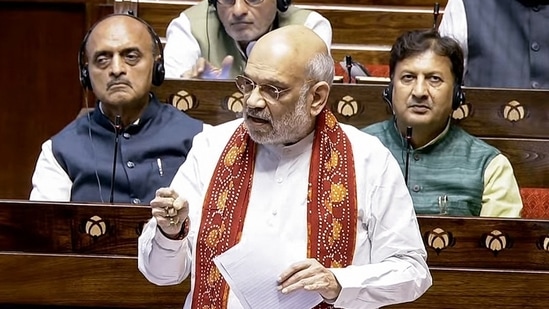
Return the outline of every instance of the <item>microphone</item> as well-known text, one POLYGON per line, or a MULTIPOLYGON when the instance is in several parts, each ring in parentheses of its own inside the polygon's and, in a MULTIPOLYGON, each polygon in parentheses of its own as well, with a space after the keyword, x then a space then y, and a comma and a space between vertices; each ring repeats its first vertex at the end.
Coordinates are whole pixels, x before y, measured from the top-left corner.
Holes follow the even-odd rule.
POLYGON ((412 128, 411 126, 407 126, 406 133, 406 154, 405 169, 405 173, 404 175, 405 179, 405 183, 408 184, 409 165, 409 161, 412 135, 412 128))
POLYGON ((433 14, 434 20, 433 25, 433 29, 437 29, 437 24, 439 13, 440 6, 438 2, 435 2, 434 7, 433 14))
POLYGON ((363 76, 367 77, 371 75, 365 67, 358 62, 353 61, 351 56, 347 54, 344 58, 344 61, 340 61, 339 63, 341 67, 342 68, 346 70, 349 77, 348 82, 349 83, 353 82, 352 81, 353 77, 355 78, 355 84, 357 81, 357 77, 363 76))
POLYGON ((118 113, 115 118, 115 122, 114 126, 115 130, 114 149, 113 161, 112 172, 111 181, 110 196, 109 201, 112 205, 114 196, 114 187, 116 170, 117 156, 118 152, 119 136, 121 132, 121 117, 118 113))
POLYGON ((346 55, 345 58, 346 67, 348 75, 348 83, 351 83, 352 79, 352 59, 350 55, 346 55))

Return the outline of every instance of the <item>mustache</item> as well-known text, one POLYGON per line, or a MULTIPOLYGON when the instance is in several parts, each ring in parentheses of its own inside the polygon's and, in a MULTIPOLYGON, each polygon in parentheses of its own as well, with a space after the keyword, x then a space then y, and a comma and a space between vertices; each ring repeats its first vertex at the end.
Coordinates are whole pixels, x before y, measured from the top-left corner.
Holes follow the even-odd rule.
POLYGON ((419 107, 423 107, 432 108, 432 103, 430 100, 424 99, 412 99, 408 101, 406 105, 408 108, 419 107))
POLYGON ((246 109, 244 113, 247 116, 261 119, 269 121, 271 121, 271 117, 268 111, 262 110, 263 111, 251 109, 246 109))
POLYGON ((116 79, 109 81, 107 84, 107 89, 111 88, 113 86, 118 85, 122 85, 120 84, 126 85, 131 87, 131 82, 129 80, 123 79, 116 79))
POLYGON ((232 23, 237 22, 241 22, 252 23, 253 21, 253 19, 250 20, 249 16, 245 15, 232 15, 229 17, 229 21, 232 23))
POLYGON ((422 103, 415 102, 407 104, 407 107, 426 107, 431 108, 431 104, 426 103, 422 103))

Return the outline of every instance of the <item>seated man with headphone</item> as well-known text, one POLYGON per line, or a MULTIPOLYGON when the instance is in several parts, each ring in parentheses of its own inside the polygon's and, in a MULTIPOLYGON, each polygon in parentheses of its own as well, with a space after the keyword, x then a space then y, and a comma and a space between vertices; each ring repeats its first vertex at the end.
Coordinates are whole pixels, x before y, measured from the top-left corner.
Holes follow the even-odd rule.
POLYGON ((170 184, 176 172, 187 156, 194 136, 203 130, 203 123, 188 116, 170 105, 160 103, 150 90, 152 85, 160 85, 164 79, 164 65, 160 40, 151 27, 139 18, 126 14, 112 14, 101 20, 90 29, 82 41, 78 58, 81 83, 86 92, 92 90, 98 100, 94 110, 78 118, 44 143, 32 179, 33 187, 30 200, 53 201, 103 202, 147 204, 154 198, 156 189, 170 184))
POLYGON ((391 49, 390 64, 391 83, 383 93, 383 98, 388 104, 393 113, 392 119, 366 127, 363 131, 377 136, 399 162, 404 174, 413 200, 416 214, 444 214, 460 216, 520 217, 522 201, 510 161, 498 150, 466 132, 451 122, 451 114, 463 104, 465 99, 461 86, 464 67, 462 50, 456 41, 448 37, 443 37, 435 30, 418 30, 408 32, 400 36, 391 49))
POLYGON ((291 0, 205 0, 182 12, 180 16, 171 21, 166 32, 167 40, 165 48, 166 77, 174 78, 230 79, 243 72, 248 55, 255 42, 266 33, 274 29, 288 25, 297 24, 304 25, 317 33, 330 48, 332 37, 332 29, 329 21, 316 12, 297 8, 291 5, 291 0))

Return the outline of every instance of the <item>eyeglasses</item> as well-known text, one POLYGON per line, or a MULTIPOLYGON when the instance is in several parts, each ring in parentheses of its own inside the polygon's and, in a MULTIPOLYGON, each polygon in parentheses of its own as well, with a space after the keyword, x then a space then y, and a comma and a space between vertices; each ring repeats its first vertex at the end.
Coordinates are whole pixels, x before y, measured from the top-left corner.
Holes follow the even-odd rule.
MULTIPOLYGON (((234 5, 236 1, 237 0, 217 0, 217 3, 223 5, 234 5)), ((245 0, 245 2, 249 5, 253 6, 258 5, 264 1, 265 0, 245 0)))
POLYGON ((245 95, 249 94, 257 87, 259 87, 259 91, 261 96, 266 100, 271 101, 278 101, 280 94, 286 92, 292 88, 283 89, 279 89, 281 88, 272 85, 266 84, 258 84, 249 78, 242 75, 238 75, 235 79, 235 83, 239 90, 245 95))

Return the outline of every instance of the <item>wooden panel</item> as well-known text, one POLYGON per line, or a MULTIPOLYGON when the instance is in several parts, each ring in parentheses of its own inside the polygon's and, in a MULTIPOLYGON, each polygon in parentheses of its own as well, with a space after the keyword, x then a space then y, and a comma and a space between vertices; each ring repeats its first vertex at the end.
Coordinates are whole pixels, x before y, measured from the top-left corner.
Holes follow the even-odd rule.
POLYGON ((0 66, 3 74, 0 74, 0 92, 6 95, 0 117, 0 138, 3 142, 0 160, 4 165, 0 177, 0 198, 28 198, 31 188, 31 177, 42 143, 74 119, 83 104, 83 96, 78 77, 77 56, 81 41, 89 25, 101 16, 112 12, 112 5, 105 4, 112 0, 26 0, 14 1, 0 0, 0 27, 2 31, 2 39, 5 43, 0 50, 0 66))
POLYGON ((0 251, 20 251, 38 253, 77 253, 110 254, 129 256, 136 256, 135 238, 139 235, 142 226, 151 216, 150 208, 145 206, 126 206, 112 205, 105 207, 89 204, 55 203, 43 203, 8 201, 0 209, 0 251))
POLYGON ((27 198, 30 192, 31 177, 40 148, 41 143, 54 134, 73 119, 81 107, 82 97, 78 79, 77 56, 80 41, 85 31, 85 4, 74 3, 16 3, 0 2, 0 23, 3 43, 0 52, 0 66, 3 72, 0 76, 0 92, 4 94, 3 110, 0 114, 0 138, 3 143, 0 160, 4 165, 0 174, 0 198, 27 198))
MULTIPOLYGON (((505 138, 516 138, 545 139, 549 130, 549 111, 547 107, 549 96, 549 91, 544 90, 472 88, 465 88, 467 101, 470 105, 456 112, 454 118, 461 117, 461 113, 465 113, 466 118, 460 121, 460 125, 473 135, 482 137, 505 138)), ((379 121, 387 119, 390 115, 382 98, 381 93, 386 86, 382 84, 375 85, 359 84, 334 84, 331 90, 328 103, 340 121, 351 124, 360 128, 379 121)), ((191 94, 199 101, 198 109, 206 108, 207 112, 195 111, 190 106, 188 113, 213 124, 217 124, 223 121, 234 119, 227 110, 223 109, 221 104, 225 97, 238 92, 233 81, 175 80, 166 80, 161 87, 155 88, 155 92, 162 101, 168 102, 171 97, 181 91, 191 94), (211 118, 215 110, 228 116, 215 117, 211 118)))
MULTIPOLYGON (((150 209, 142 206, 53 203, 38 203, 0 200, 0 263, 0 273, 5 277, 9 276, 10 280, 0 280, 0 304, 64 305, 73 307, 148 308, 181 308, 189 288, 189 279, 177 286, 159 287, 148 282, 136 268, 137 234, 134 227, 141 224, 142 217, 150 215, 150 209), (80 246, 82 237, 91 236, 76 228, 89 214, 97 214, 110 224, 109 232, 96 238, 92 246, 80 246), (40 247, 32 243, 47 238, 54 240, 40 247), (73 245, 62 247, 56 246, 60 239, 73 245), (50 218, 48 222, 39 223, 46 218, 50 218), (17 235, 24 232, 27 238, 17 235), (100 249, 103 244, 111 244, 100 249)), ((416 302, 392 307, 401 308, 544 308, 549 290, 546 283, 549 278, 549 220, 527 220, 418 216, 418 221, 428 252, 428 262, 435 284, 416 302)))
POLYGON ((186 111, 191 116, 203 120, 207 123, 214 125, 236 119, 238 115, 227 107, 223 107, 227 97, 235 94, 235 109, 239 109, 242 103, 237 97, 238 91, 234 82, 230 80, 211 83, 200 80, 166 80, 160 87, 156 87, 154 91, 160 101, 167 102, 175 105, 180 104, 179 108, 186 111))
MULTIPOLYGON (((513 165, 520 187, 549 187, 549 121, 549 112, 546 107, 549 96, 549 90, 526 90, 466 88, 465 91, 469 104, 456 112, 454 117, 461 118, 464 113, 467 117, 459 122, 459 125, 472 134, 485 140, 499 149, 507 155, 513 165)), ((235 119, 238 115, 229 110, 241 111, 243 103, 241 97, 232 81, 169 80, 155 90, 159 98, 163 101, 173 103, 187 102, 179 107, 193 117, 201 119, 211 124, 217 124, 235 119)), ((359 128, 390 118, 390 113, 386 104, 382 99, 381 92, 386 86, 382 84, 374 85, 334 84, 329 99, 328 105, 335 113, 339 121, 353 125, 359 128)))
POLYGON ((333 44, 331 50, 331 55, 335 62, 343 61, 347 55, 350 55, 354 61, 365 65, 378 64, 384 64, 388 66, 389 61, 390 57, 390 46, 366 46, 347 44, 333 44))
POLYGON ((190 287, 188 280, 179 285, 163 287, 149 283, 137 269, 137 259, 133 257, 82 255, 40 255, 24 253, 18 253, 0 252, 0 275, 9 276, 10 280, 0 280, 0 303, 47 305, 59 305, 75 307, 87 307, 136 308, 181 309, 190 287))
POLYGON ((428 263, 430 267, 441 267, 462 269, 471 268, 487 270, 492 269, 527 270, 549 271, 549 253, 545 250, 541 249, 540 239, 549 238, 549 220, 521 220, 472 217, 464 218, 428 216, 419 216, 420 229, 428 250, 428 263), (489 235, 494 231, 498 231, 499 237, 489 235), (488 244, 493 245, 493 250, 490 250, 488 244), (438 246, 442 246, 440 250, 433 249, 438 246))
POLYGON ((147 3, 143 1, 140 1, 138 7, 138 16, 149 23, 153 28, 158 35, 162 37, 166 37, 166 29, 169 23, 175 18, 179 16, 182 11, 191 6, 199 2, 200 1, 184 1, 183 4, 169 4, 147 3))
POLYGON ((547 308, 547 295, 549 295, 549 287, 546 283, 549 278, 549 272, 533 272, 525 271, 521 272, 487 271, 472 269, 448 269, 435 267, 430 269, 433 279, 433 285, 424 295, 414 302, 386 307, 386 308, 429 309, 495 308, 502 309, 547 308))
POLYGON ((426 29, 433 27, 433 16, 432 9, 428 8, 388 7, 372 7, 368 6, 358 7, 332 6, 319 7, 313 6, 302 6, 302 7, 315 10, 329 20, 332 26, 333 34, 332 42, 340 44, 375 45, 380 45, 391 46, 399 35, 407 30, 426 29))
POLYGON ((545 90, 509 89, 496 89, 466 88, 465 93, 467 98, 467 102, 472 105, 471 116, 462 122, 464 126, 475 135, 491 137, 512 137, 543 138, 548 137, 549 111, 546 106, 549 104, 549 92, 545 90), (516 117, 516 121, 511 120, 516 117))
MULTIPOLYGON (((190 288, 188 279, 179 285, 160 287, 149 283, 138 271, 136 259, 111 257, 105 258, 94 256, 58 256, 0 253, 0 273, 4 274, 9 273, 11 280, 0 282, 0 299, 2 303, 43 305, 84 306, 119 308, 147 308, 180 309, 190 288)), ((430 308, 434 309, 445 308, 497 308, 501 309, 528 308, 546 308, 549 274, 545 272, 523 272, 479 271, 472 269, 455 270, 449 269, 431 268, 434 284, 421 298, 412 303, 390 306, 386 308, 430 308)))
POLYGON ((483 140, 497 148, 508 157, 513 167, 515 176, 520 188, 549 188, 549 138, 532 140, 528 139, 505 139, 483 138, 483 140))

